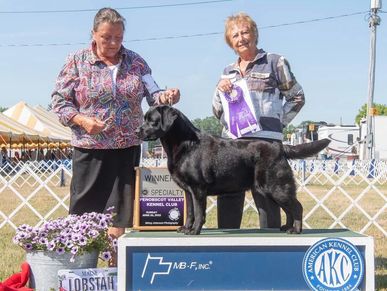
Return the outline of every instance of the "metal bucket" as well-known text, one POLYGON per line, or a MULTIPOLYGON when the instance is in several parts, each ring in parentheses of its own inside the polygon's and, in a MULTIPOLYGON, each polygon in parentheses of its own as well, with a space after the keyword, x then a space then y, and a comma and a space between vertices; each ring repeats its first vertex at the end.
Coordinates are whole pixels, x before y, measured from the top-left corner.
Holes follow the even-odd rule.
POLYGON ((30 266, 31 271, 29 281, 29 286, 39 291, 50 291, 59 289, 58 271, 64 269, 73 269, 96 268, 98 260, 98 252, 95 251, 78 256, 75 257, 75 262, 70 262, 71 254, 65 253, 60 255, 55 252, 45 251, 34 251, 26 253, 26 259, 30 266))

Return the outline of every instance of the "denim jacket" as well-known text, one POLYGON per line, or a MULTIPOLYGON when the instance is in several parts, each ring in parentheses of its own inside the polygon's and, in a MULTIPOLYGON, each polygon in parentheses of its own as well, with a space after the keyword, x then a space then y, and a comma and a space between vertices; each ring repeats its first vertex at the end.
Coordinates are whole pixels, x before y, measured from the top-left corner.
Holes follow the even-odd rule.
MULTIPOLYGON (((225 68, 221 79, 227 78, 234 82, 244 78, 251 96, 253 106, 255 111, 255 115, 260 126, 261 130, 246 134, 242 137, 255 138, 265 138, 269 139, 282 140, 283 136, 282 131, 285 126, 289 124, 301 109, 305 102, 304 93, 302 88, 297 82, 290 68, 288 61, 282 56, 276 54, 268 53, 261 49, 259 49, 257 56, 248 66, 244 77, 243 78, 238 66, 238 61, 229 65, 225 68)), ((215 116, 220 120, 224 127, 222 134, 225 137, 230 137, 224 117, 223 108, 218 90, 215 90, 213 101, 213 111, 215 116)))

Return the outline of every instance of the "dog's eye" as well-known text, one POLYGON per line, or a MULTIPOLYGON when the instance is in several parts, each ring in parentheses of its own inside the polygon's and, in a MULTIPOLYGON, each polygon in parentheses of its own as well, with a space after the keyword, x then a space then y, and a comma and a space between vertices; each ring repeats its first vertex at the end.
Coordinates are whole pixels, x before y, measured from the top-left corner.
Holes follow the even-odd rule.
POLYGON ((148 124, 153 127, 157 127, 160 123, 160 120, 156 120, 155 119, 151 120, 148 120, 148 124))

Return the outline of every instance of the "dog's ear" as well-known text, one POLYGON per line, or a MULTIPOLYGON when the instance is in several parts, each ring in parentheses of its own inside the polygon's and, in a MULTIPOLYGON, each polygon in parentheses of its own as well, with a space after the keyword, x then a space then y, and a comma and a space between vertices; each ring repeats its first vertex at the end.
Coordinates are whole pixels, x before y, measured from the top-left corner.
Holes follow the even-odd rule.
POLYGON ((174 108, 173 108, 169 106, 163 106, 160 108, 161 120, 161 129, 165 132, 167 132, 173 124, 176 119, 177 119, 178 115, 174 108))

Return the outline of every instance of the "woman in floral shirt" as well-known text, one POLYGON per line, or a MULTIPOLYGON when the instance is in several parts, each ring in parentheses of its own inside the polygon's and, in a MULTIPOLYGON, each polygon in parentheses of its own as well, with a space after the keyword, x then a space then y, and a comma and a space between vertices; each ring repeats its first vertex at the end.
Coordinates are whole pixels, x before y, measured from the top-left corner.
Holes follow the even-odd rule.
POLYGON ((116 10, 109 8, 102 8, 95 16, 92 34, 92 42, 90 47, 79 51, 69 56, 57 79, 55 89, 52 95, 52 106, 59 118, 61 123, 71 128, 73 133, 72 143, 74 147, 73 162, 73 178, 71 184, 70 213, 79 214, 92 211, 103 212, 108 208, 114 206, 116 214, 114 225, 109 231, 111 235, 117 237, 124 233, 124 228, 132 226, 135 175, 134 168, 139 165, 140 151, 140 141, 135 134, 135 129, 142 123, 143 113, 141 107, 142 99, 146 98, 149 105, 160 104, 173 104, 179 101, 180 93, 178 89, 160 90, 151 75, 151 70, 145 61, 136 53, 125 48, 122 44, 125 26, 125 20, 116 10))

